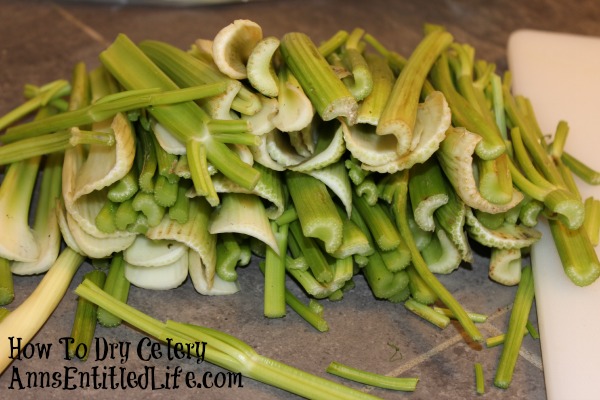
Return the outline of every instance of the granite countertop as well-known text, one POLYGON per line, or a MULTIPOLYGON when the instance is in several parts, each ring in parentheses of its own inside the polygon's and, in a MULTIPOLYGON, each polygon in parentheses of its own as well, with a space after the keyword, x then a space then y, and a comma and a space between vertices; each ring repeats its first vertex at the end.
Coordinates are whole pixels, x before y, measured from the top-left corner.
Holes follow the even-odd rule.
MULTIPOLYGON (((527 28, 596 35, 600 35, 600 7, 595 0, 566 2, 559 0, 504 1, 450 0, 419 1, 275 0, 187 7, 176 4, 172 6, 130 4, 126 1, 86 3, 82 2, 42 2, 3 0, 0 4, 0 115, 20 103, 23 85, 27 83, 41 84, 59 78, 69 78, 76 62, 83 61, 90 67, 98 64, 97 55, 122 31, 134 40, 158 39, 186 49, 197 38, 212 38, 219 29, 238 18, 250 19, 260 24, 265 35, 280 36, 289 31, 305 31, 316 41, 324 40, 340 29, 363 28, 390 48, 407 55, 421 39, 423 23, 443 24, 459 41, 472 44, 478 57, 495 63, 500 71, 506 69, 506 47, 509 34, 517 29, 527 28)), ((489 349, 467 340, 456 323, 442 331, 408 313, 402 305, 375 300, 362 278, 356 278, 356 287, 338 302, 324 301, 324 315, 331 327, 327 333, 319 333, 292 312, 282 319, 266 320, 262 314, 262 276, 255 262, 240 271, 241 293, 225 297, 208 297, 197 294, 189 281, 178 289, 165 292, 131 289, 129 304, 161 320, 169 318, 204 325, 225 331, 244 340, 262 354, 313 373, 358 388, 362 387, 326 374, 325 369, 332 360, 382 374, 421 378, 416 393, 405 393, 369 388, 364 390, 385 399, 456 399, 461 398, 546 399, 540 343, 529 336, 525 338, 511 388, 503 390, 493 387, 493 378, 500 353, 499 347, 489 349), (484 367, 486 394, 479 396, 475 393, 474 362, 480 362, 484 367)), ((65 360, 59 338, 69 335, 77 299, 72 291, 90 267, 86 264, 80 270, 60 306, 32 342, 53 344, 49 359, 17 359, 0 378, 0 398, 112 398, 123 395, 131 399, 170 397, 216 399, 292 399, 296 396, 248 379, 243 381, 243 387, 202 389, 182 387, 165 389, 67 390, 60 388, 17 389, 16 375, 25 376, 26 372, 61 371, 67 366, 89 371, 94 367, 103 372, 112 367, 141 372, 145 366, 154 366, 158 374, 165 374, 179 366, 186 372, 218 374, 222 369, 206 363, 198 364, 193 360, 169 360, 164 347, 162 356, 145 361, 134 350, 147 349, 143 334, 127 326, 112 329, 98 328, 95 335, 107 343, 130 342, 132 349, 127 360, 89 358, 86 363, 65 360)), ((505 332, 516 287, 502 287, 487 278, 487 255, 479 252, 474 263, 440 279, 464 307, 491 316, 480 328, 486 337, 505 332)), ((16 298, 10 309, 22 301, 35 287, 42 277, 19 277, 15 279, 16 298)), ((292 281, 288 288, 302 296, 292 281)), ((535 307, 530 318, 536 323, 535 307)))

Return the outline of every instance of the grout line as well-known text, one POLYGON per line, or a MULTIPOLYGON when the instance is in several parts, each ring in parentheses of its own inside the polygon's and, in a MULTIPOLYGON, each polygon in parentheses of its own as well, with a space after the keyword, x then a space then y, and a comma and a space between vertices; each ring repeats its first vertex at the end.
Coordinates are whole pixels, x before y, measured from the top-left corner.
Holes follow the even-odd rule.
POLYGON ((57 11, 63 17, 68 21, 83 31, 89 37, 103 46, 107 47, 110 43, 97 31, 82 21, 62 7, 54 3, 54 7, 57 11))
MULTIPOLYGON (((405 372, 427 360, 464 339, 464 338, 460 333, 443 342, 437 346, 422 354, 410 360, 406 363, 394 369, 385 375, 395 377, 400 376, 405 372)), ((540 357, 522 348, 519 353, 526 360, 539 369, 543 371, 543 365, 540 357)), ((495 335, 503 333, 502 331, 488 321, 480 325, 482 328, 495 335)), ((511 310, 511 305, 499 309, 494 313, 488 317, 487 321, 493 320, 502 316, 511 310)), ((362 391, 367 392, 373 388, 366 388, 362 391)))

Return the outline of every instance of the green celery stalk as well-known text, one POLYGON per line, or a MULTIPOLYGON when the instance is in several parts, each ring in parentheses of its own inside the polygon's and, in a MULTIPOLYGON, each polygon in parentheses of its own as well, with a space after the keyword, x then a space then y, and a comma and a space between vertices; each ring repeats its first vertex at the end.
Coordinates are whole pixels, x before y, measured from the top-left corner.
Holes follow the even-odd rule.
POLYGON ((358 107, 357 102, 341 80, 335 75, 327 61, 321 54, 313 42, 306 34, 298 32, 290 32, 283 36, 280 43, 280 48, 283 58, 309 98, 320 116, 325 122, 340 117, 346 117, 352 124, 356 119, 358 107))
POLYGON ((328 366, 326 370, 329 373, 340 377, 362 383, 370 386, 401 391, 415 391, 419 378, 407 378, 389 377, 358 369, 336 362, 331 362, 328 366))
MULTIPOLYGON (((72 340, 68 345, 68 353, 71 358, 78 358, 84 361, 88 358, 94 337, 97 320, 97 306, 85 299, 80 297, 77 302, 76 310, 73 325, 70 336, 72 340), (81 349, 85 349, 85 353, 80 354, 80 345, 81 349)), ((96 285, 103 286, 107 275, 102 271, 96 269, 85 274, 83 279, 88 279, 96 285)))
POLYGON ((518 357, 523 338, 523 332, 526 331, 526 325, 533 301, 534 297, 534 288, 533 275, 531 266, 527 266, 523 268, 520 282, 516 293, 502 352, 495 376, 494 383, 497 387, 507 389, 510 385, 514 370, 518 357))
MULTIPOLYGON (((126 279, 124 270, 125 266, 122 253, 116 253, 111 260, 110 267, 103 286, 103 290, 108 294, 120 301, 126 303, 128 298, 131 283, 126 279)), ((98 323, 104 327, 115 327, 121 324, 122 320, 102 307, 97 308, 97 315, 98 323)))

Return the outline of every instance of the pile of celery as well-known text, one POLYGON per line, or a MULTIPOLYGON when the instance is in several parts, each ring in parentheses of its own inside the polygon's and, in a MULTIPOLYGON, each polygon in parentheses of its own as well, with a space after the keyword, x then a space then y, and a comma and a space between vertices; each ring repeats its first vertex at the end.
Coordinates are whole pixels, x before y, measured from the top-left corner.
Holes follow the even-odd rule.
MULTIPOLYGON (((494 65, 476 58, 474 50, 438 26, 427 26, 422 40, 408 58, 389 50, 364 30, 341 31, 317 46, 306 34, 291 32, 280 38, 264 37, 261 28, 249 20, 238 20, 223 29, 211 40, 198 40, 186 51, 158 41, 135 43, 122 34, 100 55, 100 65, 92 70, 77 64, 71 80, 26 87, 27 102, 0 119, 0 164, 6 166, 0 192, 0 218, 4 234, 0 239, 0 299, 7 305, 13 298, 12 275, 43 274, 64 286, 40 291, 43 305, 29 305, 32 324, 21 337, 31 338, 52 312, 83 259, 108 261, 109 271, 89 278, 121 302, 126 302, 129 285, 156 290, 176 289, 189 278, 199 294, 222 295, 238 292, 237 271, 257 256, 264 279, 264 315, 271 318, 284 317, 288 306, 322 332, 328 329, 315 301, 306 306, 285 287, 287 279, 295 281, 311 299, 341 300, 357 275, 362 275, 376 298, 396 302, 439 326, 446 326, 450 314, 474 341, 484 340, 472 318, 437 279, 436 274, 448 274, 473 260, 472 242, 490 249, 489 278, 504 285, 517 285, 521 281, 523 257, 541 235, 535 228, 540 218, 547 218, 567 276, 578 286, 590 285, 600 274, 600 266, 594 248, 598 241, 600 202, 581 198, 571 173, 597 185, 597 174, 563 150, 569 127, 562 121, 548 144, 527 98, 512 93, 509 72, 501 78, 494 65), (449 315, 435 311, 434 303, 445 305, 449 315), (30 207, 36 211, 33 226, 29 225, 30 207), (40 191, 32 204, 36 183, 40 191)), ((160 339, 165 329, 187 341, 199 334, 254 357, 246 346, 212 331, 152 321, 140 326, 160 339)), ((105 326, 115 326, 123 319, 136 326, 141 318, 79 288, 79 295, 100 306, 97 318, 105 326)), ((213 360, 219 365, 245 372, 236 357, 223 355, 213 360)), ((14 327, 9 321, 25 304, 0 323, 1 342, 14 327)))

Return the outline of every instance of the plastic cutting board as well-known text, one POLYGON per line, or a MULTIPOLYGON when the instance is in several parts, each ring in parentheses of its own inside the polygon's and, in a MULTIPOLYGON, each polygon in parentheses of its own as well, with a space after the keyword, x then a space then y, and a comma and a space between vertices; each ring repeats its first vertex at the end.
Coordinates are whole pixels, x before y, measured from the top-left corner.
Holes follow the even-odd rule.
MULTIPOLYGON (((512 72, 514 93, 523 95, 531 100, 543 133, 553 133, 560 119, 567 121, 570 127, 566 150, 597 170, 600 170, 600 38, 560 33, 526 30, 513 32, 508 43, 508 56, 509 68, 512 72)), ((545 223, 541 223, 542 239, 532 248, 532 261, 545 381, 548 400, 571 400, 600 399, 600 280, 584 288, 574 286, 564 273, 548 227, 545 223)), ((578 180, 583 198, 593 195, 600 199, 600 186, 590 186, 578 180)))

